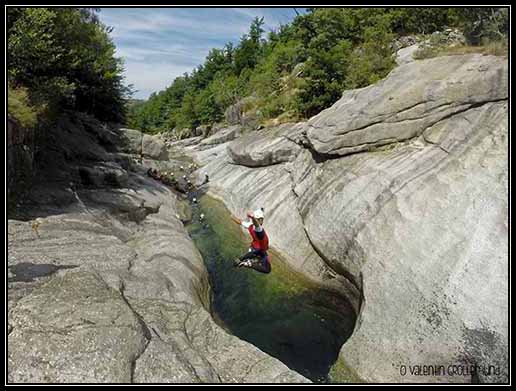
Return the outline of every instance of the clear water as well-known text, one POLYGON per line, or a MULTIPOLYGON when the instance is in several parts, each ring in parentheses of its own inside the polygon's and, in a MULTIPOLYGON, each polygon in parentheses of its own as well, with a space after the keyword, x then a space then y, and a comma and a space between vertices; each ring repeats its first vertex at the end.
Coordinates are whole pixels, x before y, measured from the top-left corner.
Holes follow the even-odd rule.
POLYGON ((199 204, 193 204, 193 221, 187 227, 191 236, 202 255, 209 272, 213 294, 212 306, 215 316, 228 331, 242 339, 251 343, 272 356, 277 358, 289 367, 315 382, 327 382, 330 368, 337 358, 341 346, 351 334, 355 321, 354 312, 344 298, 322 289, 301 275, 289 269, 277 253, 271 252, 272 273, 263 274, 247 268, 233 268, 233 260, 247 250, 250 240, 240 228, 231 220, 229 211, 219 202, 207 196, 202 196, 199 204), (200 213, 206 215, 202 223, 199 219, 200 213))

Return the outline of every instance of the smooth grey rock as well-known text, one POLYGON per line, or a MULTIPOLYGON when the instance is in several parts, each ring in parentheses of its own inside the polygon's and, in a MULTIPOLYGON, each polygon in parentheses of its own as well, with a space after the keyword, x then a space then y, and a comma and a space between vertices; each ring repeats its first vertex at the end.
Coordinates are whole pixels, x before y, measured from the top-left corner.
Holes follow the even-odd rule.
POLYGON ((293 160, 301 148, 293 141, 288 137, 290 133, 294 133, 301 128, 292 124, 284 124, 274 128, 250 133, 240 138, 231 144, 228 148, 229 154, 234 162, 238 164, 250 167, 268 166, 293 160))
POLYGON ((385 79, 374 85, 362 89, 346 91, 338 102, 307 121, 307 136, 314 149, 319 153, 343 156, 352 153, 369 150, 375 147, 410 139, 419 135, 427 129, 448 117, 484 103, 507 99, 508 93, 508 61, 502 57, 473 55, 439 57, 411 63, 395 68, 385 79))
POLYGON ((200 145, 212 145, 224 143, 232 140, 239 136, 241 132, 241 128, 238 124, 227 128, 223 128, 216 133, 209 137, 201 141, 200 145))
POLYGON ((492 103, 466 112, 439 124, 440 130, 446 129, 448 140, 436 145, 408 145, 380 153, 362 154, 325 163, 320 173, 310 180, 330 184, 322 192, 309 185, 313 190, 302 195, 305 227, 312 241, 332 262, 340 263, 350 272, 363 280, 365 303, 353 335, 342 348, 341 357, 364 381, 429 382, 471 382, 471 377, 444 374, 440 376, 400 376, 400 366, 418 363, 433 363, 446 366, 473 363, 484 366, 493 365, 501 371, 495 382, 507 382, 507 253, 507 188, 503 178, 507 178, 507 103, 492 103), (483 341, 464 337, 471 330, 492 336, 489 348, 483 341), (471 354, 475 349, 482 350, 482 354, 471 354), (327 221, 322 230, 320 221, 327 221), (334 172, 344 172, 337 178, 334 172))
POLYGON ((16 307, 10 314, 10 321, 13 329, 8 338, 9 348, 9 367, 8 378, 10 382, 21 383, 61 383, 65 382, 116 383, 126 383, 131 381, 132 363, 144 348, 146 342, 142 326, 135 315, 126 304, 119 293, 111 289, 93 272, 70 272, 61 277, 54 278, 18 302, 16 307))
MULTIPOLYGON (((472 376, 443 372, 433 376, 401 375, 400 368, 418 365, 465 365, 494 366, 494 373, 477 375, 479 380, 499 383, 508 382, 508 142, 507 59, 491 56, 468 55, 439 58, 405 65, 374 86, 346 92, 341 100, 309 121, 292 141, 300 147, 292 161, 275 163, 263 158, 264 167, 249 167, 246 160, 265 149, 261 143, 245 143, 244 137, 208 150, 199 150, 192 154, 210 177, 209 192, 223 200, 234 215, 241 216, 248 209, 265 206, 265 225, 272 246, 280 250, 295 268, 322 282, 334 281, 350 294, 359 314, 354 333, 341 349, 338 366, 348 372, 347 377, 369 382, 472 382, 472 376), (229 150, 239 152, 237 159, 227 155, 229 150), (359 296, 353 299, 353 287, 357 288, 359 296)), ((276 141, 287 130, 270 138, 276 141)))
POLYGON ((400 49, 396 52, 396 62, 398 65, 402 65, 415 61, 414 57, 413 57, 419 48, 419 44, 414 44, 407 47, 404 47, 400 49))
POLYGON ((180 148, 189 146, 197 144, 201 142, 203 137, 199 136, 195 136, 197 137, 192 137, 177 141, 170 143, 170 147, 175 148, 180 148))
POLYGON ((150 135, 144 134, 142 140, 142 155, 147 158, 158 160, 168 160, 168 155, 165 143, 158 138, 150 135))
POLYGON ((121 152, 129 153, 137 155, 141 155, 142 151, 143 133, 137 130, 126 128, 121 128, 120 130, 122 133, 122 143, 119 147, 121 152))

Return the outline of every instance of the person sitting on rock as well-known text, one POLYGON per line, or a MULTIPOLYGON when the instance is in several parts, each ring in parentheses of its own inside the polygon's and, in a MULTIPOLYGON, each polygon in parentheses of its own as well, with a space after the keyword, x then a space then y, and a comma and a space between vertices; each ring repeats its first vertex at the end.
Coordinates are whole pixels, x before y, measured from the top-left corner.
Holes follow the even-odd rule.
POLYGON ((261 208, 252 213, 248 213, 247 216, 252 220, 243 222, 242 220, 231 217, 236 223, 248 229, 249 232, 252 238, 252 243, 249 251, 240 257, 234 260, 234 266, 239 267, 248 267, 263 273, 271 273, 271 267, 267 251, 269 246, 267 234, 263 228, 264 214, 263 208, 261 208))

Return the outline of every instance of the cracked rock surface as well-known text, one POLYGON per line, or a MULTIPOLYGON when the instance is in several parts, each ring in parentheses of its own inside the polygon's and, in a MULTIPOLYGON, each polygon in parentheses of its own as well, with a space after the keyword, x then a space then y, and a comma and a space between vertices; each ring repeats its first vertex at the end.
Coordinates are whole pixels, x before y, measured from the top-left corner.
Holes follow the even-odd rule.
POLYGON ((221 199, 236 216, 245 216, 246 211, 265 207, 265 225, 272 245, 280 251, 294 268, 346 295, 359 315, 353 335, 342 347, 339 362, 352 375, 364 381, 381 382, 472 382, 472 375, 445 374, 433 376, 400 375, 400 367, 412 365, 492 365, 497 371, 478 374, 477 380, 484 382, 508 382, 508 63, 506 58, 474 54, 442 57, 408 63, 393 70, 386 79, 363 89, 346 91, 338 102, 305 123, 285 125, 244 136, 209 149, 189 147, 189 151, 201 166, 199 177, 210 176, 209 193, 221 199))

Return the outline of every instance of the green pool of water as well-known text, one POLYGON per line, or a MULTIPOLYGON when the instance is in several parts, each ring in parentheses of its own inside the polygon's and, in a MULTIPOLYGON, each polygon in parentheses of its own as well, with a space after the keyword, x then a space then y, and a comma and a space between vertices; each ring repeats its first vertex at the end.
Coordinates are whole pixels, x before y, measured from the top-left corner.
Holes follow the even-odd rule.
POLYGON ((351 334, 355 321, 355 316, 349 304, 341 297, 320 288, 306 278, 290 269, 277 253, 271 251, 272 273, 263 274, 247 268, 233 268, 233 259, 243 254, 249 246, 250 239, 230 218, 230 214, 223 204, 207 196, 203 196, 199 204, 193 205, 193 222, 188 225, 189 232, 204 259, 209 273, 213 296, 212 307, 216 317, 229 332, 251 343, 272 356, 277 358, 294 370, 316 382, 324 382, 328 380, 328 373, 337 356, 341 346, 351 334), (205 215, 204 222, 199 221, 200 212, 205 215))

